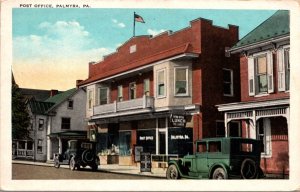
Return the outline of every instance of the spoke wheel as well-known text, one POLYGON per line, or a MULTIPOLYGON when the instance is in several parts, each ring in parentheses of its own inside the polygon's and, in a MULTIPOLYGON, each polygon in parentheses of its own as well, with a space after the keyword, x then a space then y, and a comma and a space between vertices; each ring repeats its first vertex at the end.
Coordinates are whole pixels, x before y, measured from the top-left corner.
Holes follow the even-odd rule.
POLYGON ((251 159, 246 159, 242 162, 241 169, 241 174, 243 179, 253 179, 257 178, 258 173, 258 169, 256 163, 251 159))
POLYGON ((220 168, 215 169, 213 173, 212 179, 216 179, 220 180, 223 179, 227 179, 227 175, 224 169, 219 167, 220 168))
POLYGON ((70 161, 69 166, 70 170, 74 171, 76 166, 75 159, 73 156, 70 161))
POLYGON ((180 178, 179 175, 177 168, 175 165, 170 165, 167 170, 167 179, 179 179, 180 178))

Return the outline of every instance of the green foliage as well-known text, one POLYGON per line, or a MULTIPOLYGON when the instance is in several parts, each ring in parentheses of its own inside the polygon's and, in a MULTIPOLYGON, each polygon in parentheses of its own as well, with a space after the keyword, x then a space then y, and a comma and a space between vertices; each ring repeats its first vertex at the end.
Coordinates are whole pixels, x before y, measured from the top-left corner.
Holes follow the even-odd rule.
POLYGON ((17 85, 13 83, 12 86, 12 138, 15 139, 24 139, 28 138, 29 134, 28 128, 30 124, 30 119, 26 106, 23 96, 21 94, 19 89, 17 85))

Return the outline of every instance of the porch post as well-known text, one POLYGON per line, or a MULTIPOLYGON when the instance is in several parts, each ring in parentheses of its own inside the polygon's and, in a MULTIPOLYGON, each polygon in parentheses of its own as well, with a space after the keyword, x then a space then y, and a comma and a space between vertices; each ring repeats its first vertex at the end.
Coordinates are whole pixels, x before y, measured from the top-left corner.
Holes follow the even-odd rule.
POLYGON ((159 153, 159 133, 158 122, 158 118, 156 118, 156 155, 160 154, 159 153))
POLYGON ((224 121, 225 133, 225 137, 228 137, 228 125, 227 112, 225 112, 224 115, 224 121))
POLYGON ((289 129, 290 121, 290 112, 289 114, 290 110, 290 107, 287 107, 286 110, 286 114, 285 114, 287 122, 287 129, 289 129))
POLYGON ((18 157, 19 143, 18 139, 16 142, 16 157, 18 157))
POLYGON ((52 149, 52 143, 50 137, 48 137, 47 140, 47 161, 50 161, 52 152, 51 153, 52 149))
POLYGON ((25 142, 25 157, 27 157, 27 139, 25 142))
POLYGON ((60 137, 58 138, 59 140, 59 154, 63 153, 62 152, 62 142, 60 137))

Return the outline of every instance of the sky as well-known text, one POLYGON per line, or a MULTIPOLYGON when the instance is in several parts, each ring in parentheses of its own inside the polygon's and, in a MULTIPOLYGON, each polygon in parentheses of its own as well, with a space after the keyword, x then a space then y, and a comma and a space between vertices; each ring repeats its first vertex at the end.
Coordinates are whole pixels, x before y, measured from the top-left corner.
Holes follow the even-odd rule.
POLYGON ((64 9, 14 8, 12 14, 13 57, 12 69, 17 84, 22 88, 67 90, 75 87, 78 79, 87 79, 88 75, 88 63, 92 61, 100 61, 104 55, 114 52, 117 48, 128 40, 133 36, 133 14, 134 12, 143 17, 145 23, 136 23, 135 35, 156 35, 167 30, 176 31, 190 26, 190 21, 200 17, 212 20, 214 25, 220 26, 228 28, 228 24, 239 26, 239 34, 240 39, 277 11, 275 10, 254 10, 188 9, 123 9, 93 8, 85 9, 81 8, 77 9, 64 9))

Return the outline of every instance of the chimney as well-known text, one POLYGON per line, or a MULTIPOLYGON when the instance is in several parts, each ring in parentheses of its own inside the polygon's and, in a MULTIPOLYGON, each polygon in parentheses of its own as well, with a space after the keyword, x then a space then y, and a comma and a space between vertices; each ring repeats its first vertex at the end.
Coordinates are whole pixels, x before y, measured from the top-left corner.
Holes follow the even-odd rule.
POLYGON ((78 90, 79 86, 78 84, 84 80, 76 80, 76 87, 78 90))
POLYGON ((52 90, 54 89, 50 90, 50 97, 52 97, 56 95, 57 93, 58 95, 58 90, 52 90))

